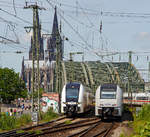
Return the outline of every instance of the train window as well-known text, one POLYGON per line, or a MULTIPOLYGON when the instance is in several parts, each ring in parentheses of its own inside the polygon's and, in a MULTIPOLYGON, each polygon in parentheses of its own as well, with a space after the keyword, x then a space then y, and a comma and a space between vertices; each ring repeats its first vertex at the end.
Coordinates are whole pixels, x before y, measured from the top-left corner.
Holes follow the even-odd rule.
POLYGON ((125 99, 132 100, 134 98, 132 97, 122 97, 125 99))
POLYGON ((101 93, 101 97, 99 98, 104 99, 116 99, 116 92, 112 92, 108 91, 110 92, 104 91, 106 92, 102 91, 101 93))
POLYGON ((78 101, 79 92, 79 88, 66 88, 66 100, 67 102, 71 101, 76 102, 78 101))
POLYGON ((136 97, 136 100, 148 100, 148 97, 136 97))

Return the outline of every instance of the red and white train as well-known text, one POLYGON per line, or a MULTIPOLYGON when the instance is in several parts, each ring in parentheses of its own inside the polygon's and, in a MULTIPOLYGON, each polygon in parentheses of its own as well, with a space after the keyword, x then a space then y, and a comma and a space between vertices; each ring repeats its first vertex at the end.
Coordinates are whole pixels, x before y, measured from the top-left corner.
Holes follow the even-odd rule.
POLYGON ((124 104, 132 104, 130 103, 137 105, 150 104, 150 93, 146 92, 142 92, 138 93, 134 93, 130 94, 132 93, 127 94, 129 93, 124 93, 123 96, 123 100, 124 104))

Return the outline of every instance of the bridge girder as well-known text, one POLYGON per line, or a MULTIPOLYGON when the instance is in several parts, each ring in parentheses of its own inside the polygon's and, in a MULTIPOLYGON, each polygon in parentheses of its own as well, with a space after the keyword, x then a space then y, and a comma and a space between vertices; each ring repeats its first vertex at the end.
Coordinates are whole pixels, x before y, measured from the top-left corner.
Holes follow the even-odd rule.
POLYGON ((119 85, 127 90, 126 88, 128 80, 130 79, 130 84, 132 88, 132 90, 143 90, 144 85, 144 81, 141 77, 139 73, 133 64, 129 64, 128 62, 119 62, 113 63, 115 62, 109 62, 103 63, 99 61, 78 62, 74 62, 66 61, 61 63, 62 65, 62 83, 64 84, 68 82, 80 82, 87 86, 92 88, 95 91, 97 87, 101 84, 106 83, 114 83, 119 84, 119 85), (129 74, 129 67, 130 69, 130 77, 129 74))

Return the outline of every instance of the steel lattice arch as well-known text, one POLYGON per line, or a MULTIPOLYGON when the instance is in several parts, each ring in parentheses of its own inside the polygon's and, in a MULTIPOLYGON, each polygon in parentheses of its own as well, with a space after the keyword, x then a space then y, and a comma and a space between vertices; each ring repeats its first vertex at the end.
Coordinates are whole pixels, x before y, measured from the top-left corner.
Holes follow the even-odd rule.
MULTIPOLYGON (((144 81, 137 70, 134 65, 127 62, 107 62, 103 63, 99 61, 95 61, 79 62, 68 61, 64 61, 62 62, 61 63, 61 76, 60 74, 61 88, 65 83, 70 82, 80 82, 85 85, 89 87, 94 90, 101 84, 106 83, 115 83, 119 85, 126 91, 128 90, 130 84, 130 90, 134 91, 132 92, 136 92, 143 91, 144 89, 144 81)), ((58 86, 57 81, 55 77, 57 72, 55 71, 53 80, 54 86, 54 87, 58 86)))

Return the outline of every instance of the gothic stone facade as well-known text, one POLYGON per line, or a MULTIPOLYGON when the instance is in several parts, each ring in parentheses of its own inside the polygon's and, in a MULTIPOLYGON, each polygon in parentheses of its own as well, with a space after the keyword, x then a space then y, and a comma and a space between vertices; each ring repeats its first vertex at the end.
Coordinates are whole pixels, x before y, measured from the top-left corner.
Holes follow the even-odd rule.
MULTIPOLYGON (((39 37, 38 35, 39 43, 40 43, 39 46, 39 58, 40 76, 40 87, 44 89, 44 91, 49 92, 53 90, 53 83, 52 83, 54 78, 53 73, 55 68, 56 54, 56 38, 59 37, 60 39, 60 45, 59 43, 61 54, 61 59, 63 59, 63 41, 59 31, 57 15, 57 11, 55 7, 54 19, 53 22, 52 33, 50 37, 48 38, 47 43, 47 49, 44 50, 43 39, 41 35, 41 27, 39 24, 39 37)), ((26 85, 27 88, 29 92, 32 90, 32 51, 33 41, 31 36, 31 46, 29 52, 29 59, 24 59, 24 57, 22 61, 22 65, 21 76, 24 81, 25 81, 26 85)), ((35 64, 35 68, 36 70, 36 66, 35 64)), ((36 65, 36 60, 35 63, 36 65)))

